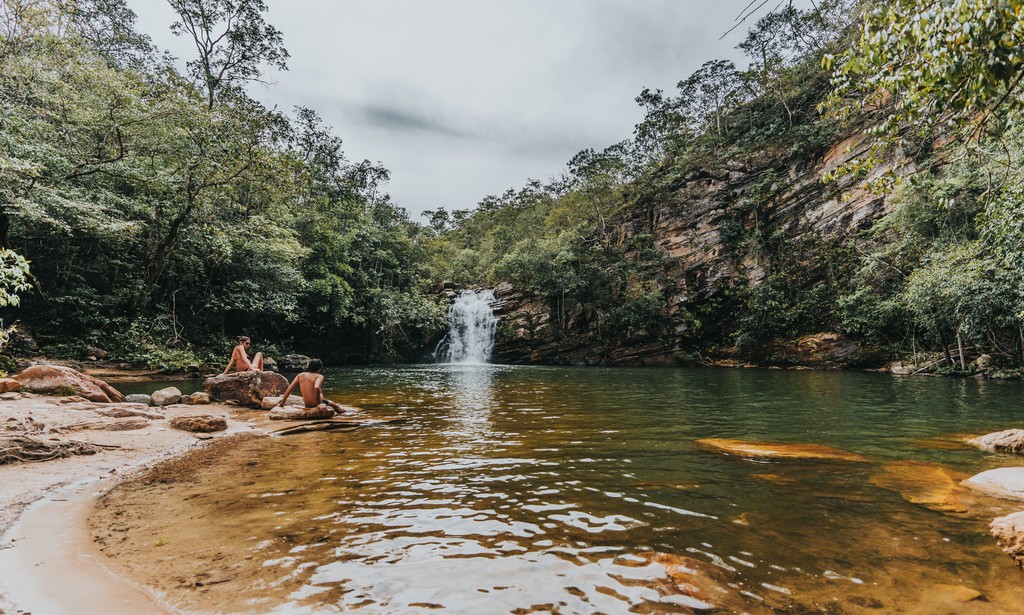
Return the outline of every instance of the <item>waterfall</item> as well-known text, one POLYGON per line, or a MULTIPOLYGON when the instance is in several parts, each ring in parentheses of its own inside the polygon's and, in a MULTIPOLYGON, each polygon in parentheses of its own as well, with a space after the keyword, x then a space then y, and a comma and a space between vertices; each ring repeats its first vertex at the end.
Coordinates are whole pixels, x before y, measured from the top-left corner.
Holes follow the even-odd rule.
POLYGON ((478 364, 488 362, 494 345, 494 337, 497 321, 490 306, 495 300, 494 292, 489 289, 479 291, 463 291, 455 300, 449 310, 449 332, 438 345, 435 354, 438 360, 451 363, 478 364))

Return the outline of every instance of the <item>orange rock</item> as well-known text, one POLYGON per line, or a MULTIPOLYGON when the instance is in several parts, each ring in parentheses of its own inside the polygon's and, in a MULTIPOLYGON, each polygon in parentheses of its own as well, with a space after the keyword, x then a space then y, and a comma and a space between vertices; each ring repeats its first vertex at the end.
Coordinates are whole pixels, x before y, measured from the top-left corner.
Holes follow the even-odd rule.
POLYGON ((18 381, 23 389, 31 392, 42 393, 62 393, 62 389, 73 391, 82 397, 90 401, 107 403, 116 402, 124 402, 125 398, 120 392, 105 382, 96 378, 79 372, 71 368, 57 365, 35 365, 14 376, 14 380, 18 381))
POLYGON ((714 438, 696 439, 696 445, 706 448, 746 457, 794 459, 815 459, 863 462, 867 459, 858 454, 818 444, 790 443, 779 443, 748 441, 714 438))
POLYGON ((944 512, 965 512, 973 501, 973 497, 968 489, 962 487, 959 482, 968 476, 938 465, 911 461, 899 461, 887 464, 868 481, 872 484, 898 493, 906 500, 933 510, 944 512))
POLYGON ((961 585, 957 586, 942 584, 938 584, 935 589, 950 597, 954 601, 960 603, 966 603, 983 598, 982 593, 974 589, 961 585))

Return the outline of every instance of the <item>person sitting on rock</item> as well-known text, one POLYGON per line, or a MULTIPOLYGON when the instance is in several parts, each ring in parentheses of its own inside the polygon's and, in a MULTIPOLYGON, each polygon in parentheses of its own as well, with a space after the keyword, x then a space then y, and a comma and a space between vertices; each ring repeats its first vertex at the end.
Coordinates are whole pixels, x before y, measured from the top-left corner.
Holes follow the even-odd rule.
POLYGON ((344 407, 323 397, 322 387, 324 376, 319 373, 323 366, 322 362, 318 359, 312 359, 309 363, 306 370, 296 376, 287 388, 277 406, 283 408, 295 387, 299 386, 306 409, 321 408, 332 410, 338 414, 345 413, 344 407))
POLYGON ((247 354, 246 349, 251 343, 250 337, 242 336, 238 338, 238 343, 233 350, 229 362, 222 375, 228 373, 233 366, 240 372, 247 371, 255 371, 260 372, 264 371, 264 358, 262 352, 257 352, 250 361, 247 354))

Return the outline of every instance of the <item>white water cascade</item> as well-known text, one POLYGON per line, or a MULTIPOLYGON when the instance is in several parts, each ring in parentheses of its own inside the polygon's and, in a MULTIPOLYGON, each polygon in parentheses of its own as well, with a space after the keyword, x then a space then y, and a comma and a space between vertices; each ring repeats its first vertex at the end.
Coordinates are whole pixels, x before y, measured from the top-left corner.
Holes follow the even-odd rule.
POLYGON ((474 364, 481 364, 489 361, 494 344, 494 338, 497 320, 490 305, 496 300, 492 290, 481 290, 479 291, 463 291, 455 300, 449 310, 449 332, 436 348, 435 355, 439 361, 451 363, 474 364))

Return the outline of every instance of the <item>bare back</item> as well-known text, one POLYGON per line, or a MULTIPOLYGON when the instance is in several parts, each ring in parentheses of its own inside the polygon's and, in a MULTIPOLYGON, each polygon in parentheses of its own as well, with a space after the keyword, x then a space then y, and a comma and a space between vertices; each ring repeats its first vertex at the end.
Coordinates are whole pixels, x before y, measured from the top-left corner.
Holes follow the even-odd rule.
POLYGON ((314 407, 322 403, 323 399, 322 390, 322 383, 324 378, 322 374, 309 372, 303 372, 296 376, 295 382, 297 382, 301 392, 304 403, 307 407, 314 407))

